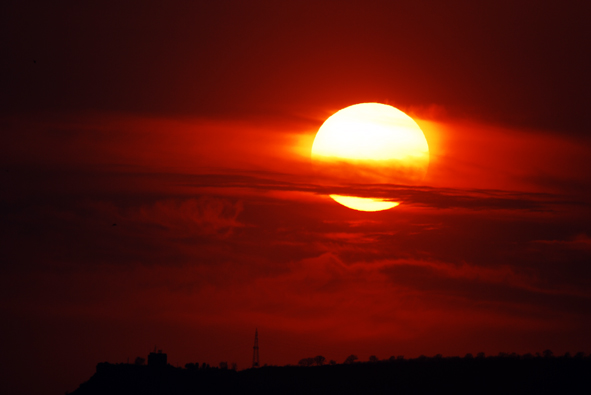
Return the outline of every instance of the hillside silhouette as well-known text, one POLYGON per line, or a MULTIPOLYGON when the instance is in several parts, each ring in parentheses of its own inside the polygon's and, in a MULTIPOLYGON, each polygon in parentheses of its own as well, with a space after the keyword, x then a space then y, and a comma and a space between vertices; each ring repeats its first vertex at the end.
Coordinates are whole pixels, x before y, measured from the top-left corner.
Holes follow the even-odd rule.
POLYGON ((222 363, 222 368, 212 367, 206 364, 187 364, 185 368, 175 367, 168 364, 147 365, 99 363, 95 374, 71 395, 126 394, 226 394, 246 393, 267 394, 425 394, 441 393, 470 394, 567 394, 588 393, 591 389, 591 357, 582 355, 555 357, 549 351, 542 356, 523 356, 503 354, 493 357, 476 356, 454 357, 421 357, 414 359, 393 358, 381 361, 374 357, 369 359, 373 362, 355 362, 340 364, 317 364, 313 366, 267 366, 239 371, 226 368, 228 364, 222 363))

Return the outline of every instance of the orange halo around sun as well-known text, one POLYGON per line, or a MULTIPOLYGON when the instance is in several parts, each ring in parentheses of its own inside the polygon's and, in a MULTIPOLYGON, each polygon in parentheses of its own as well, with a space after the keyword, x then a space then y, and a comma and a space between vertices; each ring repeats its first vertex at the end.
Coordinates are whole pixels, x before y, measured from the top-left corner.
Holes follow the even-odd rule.
MULTIPOLYGON (((320 128, 313 143, 311 155, 318 168, 329 177, 356 184, 397 183, 409 184, 422 180, 425 176, 429 161, 429 148, 423 132, 414 120, 403 112, 391 106, 377 103, 362 103, 347 107, 338 111, 327 119, 320 128)), ((400 202, 374 197, 359 197, 333 194, 329 196, 339 203, 349 208, 362 211, 379 211, 398 206, 400 202)))

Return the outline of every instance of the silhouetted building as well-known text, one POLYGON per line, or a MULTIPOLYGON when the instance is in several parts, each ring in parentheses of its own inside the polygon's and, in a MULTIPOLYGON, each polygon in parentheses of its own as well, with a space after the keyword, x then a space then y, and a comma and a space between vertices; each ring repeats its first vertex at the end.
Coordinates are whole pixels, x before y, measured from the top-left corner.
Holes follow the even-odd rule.
POLYGON ((163 367, 167 365, 167 354, 163 353, 162 354, 162 350, 158 350, 157 352, 151 352, 148 356, 148 366, 157 367, 163 367))

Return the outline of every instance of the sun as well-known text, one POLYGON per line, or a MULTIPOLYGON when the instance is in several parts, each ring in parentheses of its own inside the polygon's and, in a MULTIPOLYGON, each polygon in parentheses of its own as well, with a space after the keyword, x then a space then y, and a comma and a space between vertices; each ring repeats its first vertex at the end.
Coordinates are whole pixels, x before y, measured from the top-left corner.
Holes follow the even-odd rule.
MULTIPOLYGON (((429 147, 424 134, 416 122, 408 115, 392 106, 378 103, 362 103, 347 107, 336 112, 325 121, 318 131, 312 146, 311 156, 321 177, 327 182, 340 185, 347 184, 414 184, 425 177, 429 162, 429 147)), ((339 203, 352 209, 363 211, 380 211, 397 206, 401 203, 378 197, 345 196, 332 194, 332 198, 339 203)))

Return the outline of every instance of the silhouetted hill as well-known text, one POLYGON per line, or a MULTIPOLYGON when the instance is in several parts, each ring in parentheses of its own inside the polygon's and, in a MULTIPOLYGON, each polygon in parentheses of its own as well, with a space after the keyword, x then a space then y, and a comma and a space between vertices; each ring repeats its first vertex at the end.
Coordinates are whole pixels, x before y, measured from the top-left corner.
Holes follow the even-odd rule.
POLYGON ((528 358, 494 357, 469 359, 456 357, 452 358, 427 358, 309 367, 267 367, 238 371, 213 368, 201 369, 190 369, 176 368, 169 365, 158 368, 134 365, 101 363, 97 365, 97 372, 90 380, 82 384, 72 395, 125 394, 225 394, 245 393, 268 394, 383 394, 432 394, 441 392, 460 394, 566 394, 589 393, 591 389, 591 358, 528 358))

